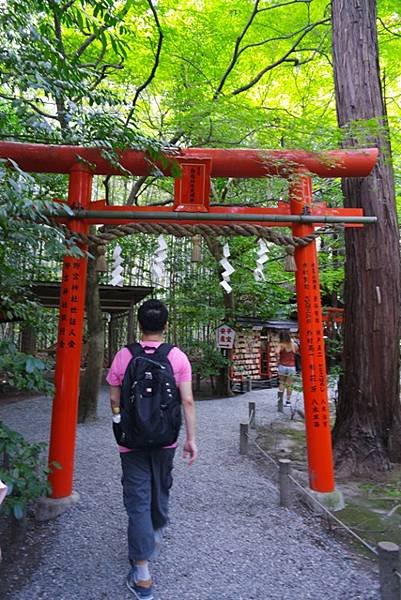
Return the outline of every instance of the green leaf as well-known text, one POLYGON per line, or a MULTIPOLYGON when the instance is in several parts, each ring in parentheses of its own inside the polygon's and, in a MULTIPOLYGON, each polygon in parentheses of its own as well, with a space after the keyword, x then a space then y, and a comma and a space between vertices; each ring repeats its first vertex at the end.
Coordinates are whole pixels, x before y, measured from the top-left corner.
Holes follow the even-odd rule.
POLYGON ((35 369, 35 361, 30 357, 29 356, 26 362, 26 372, 29 373, 33 373, 35 369))
POLYGON ((25 512, 24 511, 24 507, 20 504, 15 504, 12 509, 14 517, 18 520, 21 520, 24 516, 25 512))

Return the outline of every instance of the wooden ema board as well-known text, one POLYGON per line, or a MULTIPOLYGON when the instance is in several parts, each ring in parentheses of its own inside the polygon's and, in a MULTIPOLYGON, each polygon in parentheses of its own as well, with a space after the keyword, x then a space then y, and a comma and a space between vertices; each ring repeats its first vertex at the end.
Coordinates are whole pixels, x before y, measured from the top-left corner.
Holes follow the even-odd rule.
MULTIPOLYGON (((259 331, 238 331, 231 358, 233 362, 231 369, 231 377, 234 382, 240 382, 248 377, 255 379, 268 379, 277 377, 278 361, 276 352, 279 342, 279 332, 270 330, 264 335, 259 331), (263 343, 267 345, 268 351, 267 364, 262 365, 262 349, 263 343)), ((297 335, 293 336, 294 341, 298 343, 297 335)))

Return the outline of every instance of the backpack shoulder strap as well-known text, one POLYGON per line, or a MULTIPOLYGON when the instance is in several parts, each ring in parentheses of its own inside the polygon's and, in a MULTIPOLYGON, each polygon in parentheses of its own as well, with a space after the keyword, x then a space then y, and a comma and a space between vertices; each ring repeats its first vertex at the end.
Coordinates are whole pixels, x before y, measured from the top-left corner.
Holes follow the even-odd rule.
POLYGON ((156 349, 155 353, 159 359, 163 360, 167 359, 167 357, 169 353, 175 346, 172 344, 167 343, 163 343, 156 349))
POLYGON ((130 352, 133 358, 134 357, 139 356, 143 354, 144 354, 144 350, 142 346, 137 342, 131 344, 129 344, 125 346, 130 352))

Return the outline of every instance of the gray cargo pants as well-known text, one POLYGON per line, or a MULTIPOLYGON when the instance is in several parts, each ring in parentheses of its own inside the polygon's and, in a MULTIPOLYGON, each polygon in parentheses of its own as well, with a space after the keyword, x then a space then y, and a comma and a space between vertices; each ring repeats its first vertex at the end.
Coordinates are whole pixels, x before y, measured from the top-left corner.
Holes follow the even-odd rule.
POLYGON ((169 492, 172 485, 172 471, 175 448, 159 448, 150 450, 138 450, 120 454, 122 466, 123 499, 128 518, 128 537, 129 557, 130 561, 148 560, 151 556, 155 546, 154 531, 163 527, 168 523, 168 510, 169 492))

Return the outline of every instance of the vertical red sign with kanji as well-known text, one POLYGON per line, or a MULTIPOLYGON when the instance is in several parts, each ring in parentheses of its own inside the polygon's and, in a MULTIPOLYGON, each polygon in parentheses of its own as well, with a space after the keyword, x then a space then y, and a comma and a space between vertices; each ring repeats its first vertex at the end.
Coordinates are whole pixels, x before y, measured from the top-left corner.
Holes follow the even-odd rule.
MULTIPOLYGON (((309 481, 311 489, 321 492, 332 492, 335 486, 327 389, 326 363, 325 358, 317 251, 315 241, 305 246, 298 247, 295 252, 297 301, 304 401, 308 459, 309 481)), ((311 178, 305 174, 294 175, 290 183, 290 202, 292 214, 306 214, 312 203, 312 189, 311 178)), ((305 236, 315 231, 312 224, 294 224, 292 228, 294 236, 305 236)))
MULTIPOLYGON (((75 257, 65 255, 63 262, 62 279, 60 288, 59 321, 56 361, 55 386, 55 395, 53 403, 49 451, 49 463, 50 469, 49 480, 52 490, 51 494, 53 498, 62 498, 70 496, 72 491, 80 377, 80 366, 83 330, 87 264, 87 256, 75 257), (54 463, 58 464, 60 468, 54 468, 54 463)), ((87 166, 77 163, 70 173, 68 203, 73 208, 89 209, 91 198, 92 175, 87 166)), ((72 219, 68 225, 71 232, 79 234, 87 234, 88 226, 85 221, 72 219)), ((84 245, 80 245, 83 252, 88 248, 84 245)))
POLYGON ((211 159, 205 158, 200 159, 194 158, 180 159, 181 177, 175 179, 174 198, 174 210, 188 212, 208 212, 210 204, 210 187, 211 159))
POLYGON ((81 305, 83 300, 80 288, 81 268, 81 259, 68 257, 65 257, 63 267, 60 302, 60 313, 58 337, 57 347, 67 352, 74 350, 77 346, 77 317, 82 309, 81 305))

